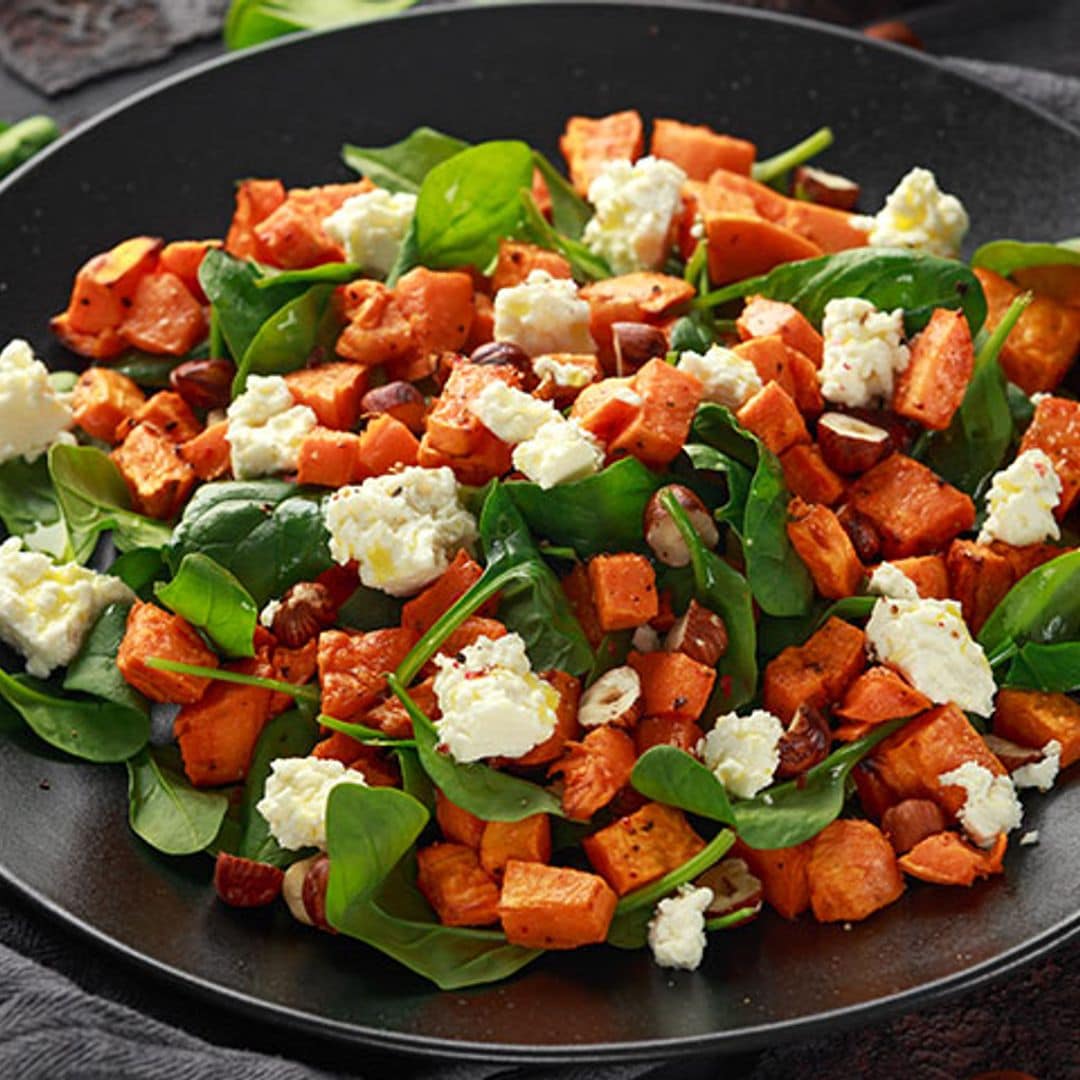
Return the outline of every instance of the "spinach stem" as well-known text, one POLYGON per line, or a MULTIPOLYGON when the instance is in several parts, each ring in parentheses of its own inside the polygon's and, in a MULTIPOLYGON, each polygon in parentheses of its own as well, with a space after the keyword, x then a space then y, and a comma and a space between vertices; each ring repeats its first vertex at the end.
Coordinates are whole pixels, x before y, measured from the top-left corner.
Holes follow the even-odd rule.
POLYGON ((666 875, 651 884, 631 892, 620 900, 616 908, 615 918, 653 904, 681 885, 695 878, 720 860, 734 843, 735 835, 730 829, 724 829, 719 832, 699 853, 666 875))
POLYGON ((821 128, 790 148, 755 164, 752 170, 752 178, 760 183, 769 183, 779 178, 792 169, 804 163, 825 150, 834 142, 834 135, 828 126, 821 128))
POLYGON ((321 697, 316 687, 300 686, 280 680, 248 675, 223 669, 188 664, 158 657, 150 657, 144 663, 152 669, 184 674, 241 685, 254 686, 289 695, 295 699, 317 703, 321 697))

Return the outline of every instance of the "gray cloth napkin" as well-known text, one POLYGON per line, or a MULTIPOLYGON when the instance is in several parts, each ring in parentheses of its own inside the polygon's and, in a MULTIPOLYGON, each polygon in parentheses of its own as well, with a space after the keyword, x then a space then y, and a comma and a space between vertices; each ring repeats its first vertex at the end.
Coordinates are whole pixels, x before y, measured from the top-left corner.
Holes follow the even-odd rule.
MULTIPOLYGON (((1075 944, 1005 985, 967 995, 952 1006, 854 1034, 770 1050, 757 1059, 716 1062, 547 1069, 413 1062, 320 1046, 230 1015, 214 1020, 217 1012, 121 964, 69 931, 47 923, 18 898, 0 888, 0 1076, 32 1080, 324 1080, 331 1077, 393 1077, 398 1080, 529 1080, 669 1080, 723 1076, 748 1080, 776 1080, 815 1076, 925 1077, 946 1080, 993 1067, 1025 1068, 1046 1080, 1080 1075, 1080 1048, 1075 1025, 1080 948, 1075 944), (235 1042, 274 1047, 276 1055, 225 1048, 235 1042)), ((1080 80, 1012 66, 969 60, 951 60, 956 69, 1036 104, 1080 128, 1080 80)))

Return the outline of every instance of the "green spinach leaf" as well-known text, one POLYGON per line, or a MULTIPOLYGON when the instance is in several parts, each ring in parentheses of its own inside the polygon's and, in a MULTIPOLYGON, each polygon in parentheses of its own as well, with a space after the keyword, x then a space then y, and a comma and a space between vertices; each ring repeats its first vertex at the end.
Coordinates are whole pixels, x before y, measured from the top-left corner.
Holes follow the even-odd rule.
POLYGON ((593 215, 592 207, 579 195, 562 174, 558 172, 546 156, 537 151, 533 151, 534 165, 541 175, 547 187, 551 200, 552 218, 555 228, 564 236, 574 240, 580 239, 588 222, 593 215))
POLYGON ((640 793, 651 800, 682 809, 690 813, 729 825, 735 825, 735 816, 724 786, 708 768, 689 753, 675 746, 660 745, 651 748, 637 760, 631 774, 631 784, 640 793))
POLYGON ((1070 641, 1057 644, 1044 644, 1030 643, 1024 644, 1013 658, 1003 685, 1008 688, 1037 690, 1045 692, 1071 693, 1080 690, 1080 641, 1070 641))
POLYGON ((1059 244, 1021 241, 1004 239, 987 243, 976 250, 971 260, 972 267, 986 268, 1007 277, 1019 269, 1059 265, 1080 266, 1080 240, 1065 241, 1059 244))
POLYGON ((135 349, 127 350, 115 359, 107 362, 110 369, 131 379, 142 387, 154 390, 168 388, 170 384, 170 375, 174 368, 190 360, 204 358, 211 354, 206 343, 201 343, 184 356, 170 357, 148 353, 135 349))
POLYGON ((337 617, 338 625, 352 629, 367 631, 400 625, 403 602, 399 599, 379 590, 360 585, 338 610, 337 617))
POLYGON ((271 289, 295 285, 310 286, 323 284, 336 285, 347 284, 361 275, 361 268, 354 264, 346 262, 335 262, 302 269, 282 270, 268 266, 260 266, 262 276, 256 280, 255 284, 258 289, 271 289))
POLYGON ((165 561, 159 548, 135 548, 120 555, 111 563, 106 572, 112 576, 119 578, 143 599, 148 599, 147 592, 152 585, 166 576, 165 561))
POLYGON ((18 457, 0 464, 0 520, 10 535, 21 538, 28 549, 39 551, 61 560, 70 555, 67 531, 64 523, 58 498, 49 474, 46 455, 42 455, 31 464, 18 457))
POLYGON ((243 49, 283 35, 381 18, 413 6, 417 0, 232 0, 224 26, 224 42, 229 49, 243 49))
POLYGON ((823 127, 793 146, 769 158, 756 162, 752 168, 752 178, 760 183, 773 184, 784 181, 793 169, 810 160, 830 147, 834 140, 833 132, 827 127, 823 127))
POLYGON ((433 168, 467 148, 466 142, 422 125, 403 140, 385 147, 365 148, 347 144, 343 147, 342 156, 345 164, 380 187, 392 192, 418 193, 425 178, 433 168))
POLYGON ((145 714, 149 714, 149 704, 145 698, 125 681, 116 666, 116 656, 125 633, 130 604, 113 603, 102 610, 79 652, 68 668, 63 683, 63 690, 87 694, 145 714))
POLYGON ((562 234, 550 224, 538 208, 531 190, 521 189, 520 197, 523 214, 522 232, 525 238, 540 246, 559 253, 569 262, 574 279, 580 282, 588 282, 612 276, 611 271, 604 259, 594 253, 581 241, 562 234))

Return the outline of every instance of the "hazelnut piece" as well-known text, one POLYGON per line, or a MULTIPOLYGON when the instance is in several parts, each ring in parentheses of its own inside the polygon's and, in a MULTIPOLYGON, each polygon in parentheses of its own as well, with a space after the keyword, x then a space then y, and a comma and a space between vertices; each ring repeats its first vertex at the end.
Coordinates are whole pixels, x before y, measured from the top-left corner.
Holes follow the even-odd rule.
POLYGON ((677 525, 663 504, 661 497, 665 492, 671 492, 686 512, 695 530, 707 548, 714 548, 719 540, 719 531, 712 516, 699 497, 688 488, 681 485, 668 485, 655 492, 648 501, 644 515, 644 530, 646 542, 660 562, 670 567, 680 567, 688 565, 690 561, 689 549, 677 525))
POLYGON ((837 472, 848 475, 858 474, 866 471, 885 457, 891 448, 891 439, 887 430, 857 418, 843 413, 827 412, 819 419, 817 427, 817 438, 823 456, 827 464, 837 472))

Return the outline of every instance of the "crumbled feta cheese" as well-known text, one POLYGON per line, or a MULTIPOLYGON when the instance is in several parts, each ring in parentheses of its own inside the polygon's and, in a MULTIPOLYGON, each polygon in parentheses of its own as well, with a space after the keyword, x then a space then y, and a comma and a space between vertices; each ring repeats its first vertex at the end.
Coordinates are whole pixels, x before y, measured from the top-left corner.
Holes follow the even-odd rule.
POLYGON ((1019 842, 1020 846, 1031 846, 1037 844, 1039 841, 1039 830, 1031 830, 1026 832, 1020 837, 1019 842))
POLYGON ((946 257, 956 257, 969 227, 968 214, 958 198, 942 192, 933 173, 926 168, 916 167, 906 174, 886 200, 885 205, 874 217, 861 219, 868 230, 868 240, 871 246, 908 248, 946 257))
POLYGON ((870 302, 856 298, 831 299, 826 305, 822 329, 824 341, 824 359, 818 374, 823 397, 828 401, 854 407, 863 407, 891 399, 895 376, 907 368, 911 356, 903 340, 903 311, 898 309, 891 312, 880 311, 870 302))
POLYGON ((571 279, 557 279, 540 269, 531 271, 524 284, 502 288, 496 293, 494 303, 494 340, 513 342, 530 356, 564 352, 570 353, 595 354, 596 346, 590 332, 590 306, 578 294, 578 287, 571 279))
POLYGON ((720 404, 736 410, 762 388, 762 382, 754 365, 730 349, 720 345, 712 345, 704 355, 690 351, 681 352, 677 365, 678 369, 693 375, 703 384, 703 400, 720 404))
POLYGON ((13 339, 0 353, 0 463, 22 456, 29 461, 34 460, 73 425, 72 411, 64 396, 58 394, 49 379, 49 373, 44 364, 35 358, 31 346, 23 339, 13 339))
POLYGON ((984 716, 991 716, 996 686, 991 669, 983 650, 971 637, 957 600, 883 598, 876 602, 866 627, 867 647, 873 657, 901 672, 914 686, 937 704, 953 703, 965 710, 984 716))
POLYGON ((557 413, 539 429, 533 437, 518 445, 512 453, 513 466, 545 490, 562 483, 582 479, 599 471, 604 461, 603 446, 575 420, 568 420, 557 413))
POLYGON ((780 760, 779 743, 784 733, 784 728, 780 720, 768 711, 757 709, 744 716, 729 713, 719 717, 712 728, 701 741, 698 749, 706 765, 716 776, 730 793, 741 798, 752 798, 771 783, 780 760))
POLYGON ((1060 769, 1061 753, 1061 744, 1056 740, 1051 740, 1042 749, 1043 758, 1038 762, 1023 765, 1012 773, 1012 781, 1017 789, 1035 788, 1044 793, 1051 789, 1060 769))
POLYGON ((675 896, 660 901, 648 926, 648 941, 656 963, 661 967, 688 970, 695 970, 700 966, 707 943, 705 913, 715 897, 711 888, 683 884, 675 896))
POLYGON ((313 847, 326 850, 326 813, 328 797, 332 789, 343 782, 367 786, 362 771, 346 768, 340 761, 307 757, 277 758, 271 762, 271 771, 265 782, 264 795, 256 805, 257 811, 266 821, 273 836, 282 847, 291 850, 313 847))
POLYGON ((435 725, 441 742, 457 762, 471 762, 493 756, 520 757, 550 737, 556 728, 559 695, 553 686, 536 676, 531 670, 523 639, 515 632, 494 640, 483 635, 455 657, 437 656, 434 660, 438 670, 433 684, 441 715, 435 725))
POLYGON ((271 629, 275 618, 282 605, 281 599, 271 599, 265 606, 260 613, 259 618, 259 624, 265 628, 271 629))
POLYGON ((1036 407, 1044 401, 1054 396, 1048 392, 1039 391, 1030 395, 1029 399, 1032 405, 1036 407))
POLYGON ((348 261, 356 264, 369 273, 385 278, 394 265, 415 212, 417 195, 409 193, 392 193, 381 187, 347 198, 340 208, 321 222, 328 236, 343 247, 348 261))
POLYGON ((892 563, 886 561, 881 563, 870 576, 866 590, 872 595, 901 599, 917 600, 919 595, 916 585, 911 579, 892 563))
POLYGON ((400 472, 367 479, 361 485, 340 488, 324 503, 324 517, 330 536, 330 554, 340 564, 357 560, 362 584, 398 596, 408 596, 438 578, 461 547, 470 545, 477 535, 475 520, 461 504, 457 482, 450 468, 407 467, 400 472))
POLYGON ((512 445, 523 442, 536 434, 543 425, 555 417, 555 410, 551 403, 534 397, 501 381, 490 382, 475 398, 468 402, 467 408, 497 438, 512 445))
POLYGON ((24 550, 20 539, 12 537, 0 544, 0 637, 26 658, 26 670, 32 675, 44 678, 55 668, 68 664, 75 658, 86 636, 102 609, 111 603, 134 601, 134 594, 120 579, 85 568, 75 563, 54 564, 47 556, 37 552, 24 550))
POLYGON ((290 471, 297 468, 301 443, 317 424, 316 414, 310 407, 297 405, 282 376, 266 376, 250 375, 247 380, 245 391, 234 400, 227 411, 228 423, 226 438, 230 445, 230 457, 233 474, 238 479, 252 478, 290 471))
POLYGON ((688 176, 673 162, 649 156, 634 163, 624 159, 613 160, 604 165, 589 187, 588 198, 595 208, 594 217, 587 223, 582 239, 592 252, 604 258, 615 274, 624 274, 642 270, 659 270, 663 265, 671 246, 672 225, 682 206, 681 193, 688 176))
POLYGON ((635 652, 644 653, 659 651, 661 644, 659 634, 650 625, 643 625, 635 628, 631 641, 631 647, 635 652))
POLYGON ((532 363, 533 372, 539 380, 550 379, 557 387, 579 389, 593 382, 593 372, 584 365, 560 360, 555 356, 543 355, 535 358, 532 363))
POLYGON ((978 543, 989 543, 996 540, 1015 546, 1023 546, 1060 538, 1060 531, 1053 512, 1061 500, 1062 484, 1048 455, 1040 449, 1031 449, 1022 453, 1006 468, 994 474, 986 499, 987 517, 978 537, 978 543))
POLYGON ((983 848, 992 846, 999 834, 1011 831, 1021 824, 1023 811, 1013 783, 1009 776, 996 776, 984 766, 973 761, 967 761, 957 768, 938 776, 940 784, 959 786, 967 795, 958 815, 961 824, 970 837, 983 848))

